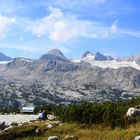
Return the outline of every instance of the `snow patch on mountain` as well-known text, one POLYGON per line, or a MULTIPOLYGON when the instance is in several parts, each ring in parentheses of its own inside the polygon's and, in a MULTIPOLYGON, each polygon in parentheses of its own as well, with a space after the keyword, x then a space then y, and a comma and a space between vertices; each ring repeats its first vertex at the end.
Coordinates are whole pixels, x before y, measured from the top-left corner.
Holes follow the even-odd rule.
POLYGON ((90 53, 89 53, 85 55, 84 53, 80 59, 73 59, 72 62, 79 63, 83 61, 86 62, 90 62, 94 61, 95 57, 95 55, 90 53), (84 57, 83 58, 83 56, 84 56, 84 57))
POLYGON ((32 62, 34 61, 32 59, 20 58, 21 61, 32 62))
POLYGON ((80 59, 71 60, 75 63, 86 62, 90 64, 92 65, 90 66, 97 66, 103 68, 108 68, 117 69, 123 67, 130 67, 140 70, 140 65, 136 62, 138 61, 134 61, 122 60, 118 61, 118 60, 113 58, 110 56, 106 56, 98 52, 95 54, 94 54, 89 51, 88 51, 84 53, 80 59))
POLYGON ((95 59, 95 55, 91 54, 87 54, 87 56, 83 58, 81 58, 81 61, 87 62, 92 61, 95 59))
POLYGON ((72 62, 76 63, 80 63, 81 61, 81 59, 71 59, 72 62))
POLYGON ((84 59, 76 59, 72 61, 75 63, 80 63, 82 61, 86 62, 90 64, 92 65, 90 66, 97 66, 103 68, 108 68, 117 69, 123 67, 130 67, 140 70, 140 65, 139 65, 134 61, 130 62, 126 61, 119 61, 115 60, 109 61, 96 61, 91 58, 93 57, 88 57, 87 59, 87 57, 84 59))
POLYGON ((121 61, 119 62, 115 60, 111 60, 113 61, 90 61, 88 62, 92 65, 90 66, 97 66, 103 68, 110 68, 117 69, 123 67, 130 67, 140 70, 140 66, 134 61, 130 62, 125 61, 121 61))
POLYGON ((12 61, 0 61, 0 64, 6 64, 12 61))

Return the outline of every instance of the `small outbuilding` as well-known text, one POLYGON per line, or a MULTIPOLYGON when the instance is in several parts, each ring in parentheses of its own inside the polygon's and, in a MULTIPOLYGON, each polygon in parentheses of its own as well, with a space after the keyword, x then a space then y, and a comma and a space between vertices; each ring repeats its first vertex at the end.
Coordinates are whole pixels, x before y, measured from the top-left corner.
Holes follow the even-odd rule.
POLYGON ((20 110, 21 113, 34 113, 34 111, 35 107, 33 106, 24 106, 26 107, 22 107, 20 110))

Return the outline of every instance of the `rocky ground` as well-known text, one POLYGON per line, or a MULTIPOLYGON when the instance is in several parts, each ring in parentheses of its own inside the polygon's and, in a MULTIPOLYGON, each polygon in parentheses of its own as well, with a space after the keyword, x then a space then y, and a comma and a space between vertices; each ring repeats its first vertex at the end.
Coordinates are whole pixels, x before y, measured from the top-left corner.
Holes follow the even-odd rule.
POLYGON ((24 123, 36 120, 38 119, 38 115, 24 115, 20 114, 12 115, 14 114, 11 114, 7 115, 0 115, 0 120, 1 124, 3 122, 5 122, 6 125, 11 125, 12 123, 16 123, 21 124, 19 123, 24 123))

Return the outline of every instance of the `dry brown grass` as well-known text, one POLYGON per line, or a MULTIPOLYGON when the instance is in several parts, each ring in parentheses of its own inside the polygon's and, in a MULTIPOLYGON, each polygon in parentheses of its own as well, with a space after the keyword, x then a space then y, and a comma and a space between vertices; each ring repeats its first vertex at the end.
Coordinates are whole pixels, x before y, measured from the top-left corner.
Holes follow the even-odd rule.
MULTIPOLYGON (((65 123, 62 125, 60 125, 54 128, 45 130, 42 135, 36 136, 29 136, 25 138, 20 138, 20 140, 45 140, 51 135, 55 135, 59 136, 60 140, 64 140, 62 139, 67 135, 73 135, 77 137, 78 137, 79 140, 133 140, 136 135, 140 134, 140 123, 135 124, 131 125, 127 128, 126 129, 118 128, 112 129, 109 127, 103 127, 100 125, 93 126, 88 128, 89 127, 84 127, 81 125, 74 123, 65 123)), ((45 122, 39 122, 30 124, 29 125, 38 127, 40 130, 44 128, 45 126, 45 122)))
POLYGON ((102 128, 104 127, 97 125, 99 126, 88 128, 82 128, 77 124, 65 124, 61 126, 59 126, 53 130, 49 130, 47 136, 48 136, 51 131, 51 134, 60 136, 61 140, 62 139, 67 135, 73 135, 78 137, 79 139, 80 140, 133 140, 136 135, 140 134, 140 123, 138 123, 130 126, 126 129, 116 128, 112 130, 110 127, 102 128))

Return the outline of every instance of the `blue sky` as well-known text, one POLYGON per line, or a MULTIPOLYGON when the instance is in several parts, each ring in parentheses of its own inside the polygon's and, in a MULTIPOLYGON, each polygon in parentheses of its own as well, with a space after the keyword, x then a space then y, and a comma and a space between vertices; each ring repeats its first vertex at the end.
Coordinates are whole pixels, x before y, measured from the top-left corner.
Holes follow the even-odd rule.
POLYGON ((12 57, 21 56, 19 57, 38 58, 43 54, 47 53, 48 50, 55 48, 60 49, 67 57, 72 58, 78 58, 83 53, 88 50, 95 52, 99 51, 99 52, 117 57, 125 57, 132 54, 140 54, 140 10, 139 8, 140 4, 139 0, 131 1, 133 0, 8 0, 4 1, 0 1, 0 51, 12 57))

